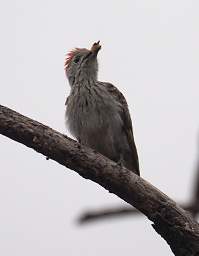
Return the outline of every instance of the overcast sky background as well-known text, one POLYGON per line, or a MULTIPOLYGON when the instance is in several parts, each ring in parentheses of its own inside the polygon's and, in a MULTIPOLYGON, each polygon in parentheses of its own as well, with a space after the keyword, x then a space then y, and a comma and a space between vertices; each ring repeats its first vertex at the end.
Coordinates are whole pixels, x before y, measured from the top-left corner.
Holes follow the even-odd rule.
MULTIPOLYGON (((139 153, 142 176, 178 202, 186 202, 190 196, 198 145, 197 141, 199 130, 199 1, 175 0, 159 1, 155 0, 123 1, 75 1, 61 0, 55 1, 39 0, 31 1, 19 0, 15 1, 5 1, 0 9, 1 49, 0 103, 14 109, 19 112, 65 133, 64 117, 65 99, 69 92, 69 87, 63 70, 64 56, 72 47, 90 47, 94 41, 101 40, 102 48, 99 54, 99 79, 114 83, 126 96, 132 116, 136 142, 139 153)), ((168 256, 173 255, 167 245, 154 231, 145 217, 130 217, 110 220, 82 226, 77 225, 76 218, 87 209, 99 209, 124 204, 121 200, 90 181, 82 179, 79 175, 50 160, 46 162, 45 157, 0 135, 0 254, 6 256, 18 255, 23 256, 84 255, 88 256, 115 255, 157 255, 168 256)))

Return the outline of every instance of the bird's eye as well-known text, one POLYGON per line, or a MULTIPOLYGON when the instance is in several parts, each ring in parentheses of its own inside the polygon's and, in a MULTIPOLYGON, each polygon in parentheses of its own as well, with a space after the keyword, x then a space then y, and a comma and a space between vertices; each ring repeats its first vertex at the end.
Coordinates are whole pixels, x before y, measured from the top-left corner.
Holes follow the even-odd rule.
POLYGON ((80 59, 80 56, 76 56, 74 60, 75 63, 78 63, 80 59))

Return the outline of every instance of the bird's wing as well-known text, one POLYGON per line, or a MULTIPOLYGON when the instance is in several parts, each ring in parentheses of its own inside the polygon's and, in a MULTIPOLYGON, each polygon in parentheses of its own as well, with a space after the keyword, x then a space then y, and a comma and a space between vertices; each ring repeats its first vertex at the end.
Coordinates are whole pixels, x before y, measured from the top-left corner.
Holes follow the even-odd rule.
POLYGON ((102 83, 110 93, 115 99, 117 101, 121 104, 122 107, 121 116, 122 119, 124 124, 124 131, 127 137, 127 142, 128 140, 130 148, 132 152, 133 163, 134 162, 136 166, 135 165, 137 175, 140 175, 139 166, 139 161, 136 146, 134 140, 133 130, 132 123, 129 111, 127 102, 125 98, 121 92, 113 85, 110 83, 102 83))

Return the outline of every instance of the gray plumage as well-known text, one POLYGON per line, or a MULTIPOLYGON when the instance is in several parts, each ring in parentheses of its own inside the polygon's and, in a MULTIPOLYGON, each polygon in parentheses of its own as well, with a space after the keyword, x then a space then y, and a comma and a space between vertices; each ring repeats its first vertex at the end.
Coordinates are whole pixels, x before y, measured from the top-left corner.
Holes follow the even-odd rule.
POLYGON ((97 60, 97 54, 101 47, 98 42, 93 44, 92 48, 90 50, 77 48, 68 54, 65 64, 66 75, 67 75, 71 88, 71 92, 66 101, 66 122, 71 133, 77 138, 79 142, 92 148, 114 161, 122 163, 127 168, 139 175, 139 165, 136 147, 134 141, 132 125, 127 103, 123 95, 114 85, 105 82, 101 82, 97 80, 98 65, 97 60))

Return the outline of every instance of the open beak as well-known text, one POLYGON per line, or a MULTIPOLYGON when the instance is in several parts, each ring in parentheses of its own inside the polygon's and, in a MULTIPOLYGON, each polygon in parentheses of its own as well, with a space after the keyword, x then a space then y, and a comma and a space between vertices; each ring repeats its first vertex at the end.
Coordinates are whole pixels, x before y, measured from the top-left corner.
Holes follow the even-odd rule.
POLYGON ((98 52, 101 48, 101 45, 99 43, 101 42, 99 41, 97 42, 96 42, 92 45, 91 50, 91 51, 93 54, 93 55, 97 56, 98 52))

